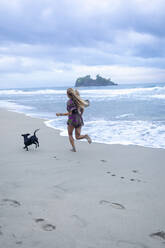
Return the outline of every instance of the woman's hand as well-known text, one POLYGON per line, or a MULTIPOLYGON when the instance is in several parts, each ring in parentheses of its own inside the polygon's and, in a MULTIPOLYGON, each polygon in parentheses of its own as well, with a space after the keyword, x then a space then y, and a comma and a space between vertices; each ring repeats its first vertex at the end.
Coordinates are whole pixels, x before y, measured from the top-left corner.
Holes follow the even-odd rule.
POLYGON ((69 114, 69 112, 65 113, 56 113, 56 116, 68 116, 69 114))

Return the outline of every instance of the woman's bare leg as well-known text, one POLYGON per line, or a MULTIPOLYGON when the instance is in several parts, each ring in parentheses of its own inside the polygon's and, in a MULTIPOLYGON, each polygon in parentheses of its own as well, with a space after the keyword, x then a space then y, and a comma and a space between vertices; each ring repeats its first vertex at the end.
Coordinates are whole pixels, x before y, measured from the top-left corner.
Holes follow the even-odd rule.
POLYGON ((88 143, 91 144, 92 142, 92 141, 88 134, 82 135, 81 134, 81 127, 77 127, 79 128, 75 128, 75 133, 76 139, 80 140, 81 139, 87 139, 88 143))
POLYGON ((72 146, 74 152, 76 152, 76 150, 74 142, 73 133, 74 127, 70 125, 68 125, 68 134, 70 143, 72 146))

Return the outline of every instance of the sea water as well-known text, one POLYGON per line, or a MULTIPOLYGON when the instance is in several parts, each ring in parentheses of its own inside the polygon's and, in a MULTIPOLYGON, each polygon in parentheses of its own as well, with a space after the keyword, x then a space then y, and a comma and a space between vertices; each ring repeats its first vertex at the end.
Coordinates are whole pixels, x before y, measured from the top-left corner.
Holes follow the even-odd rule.
MULTIPOLYGON (((126 145, 131 144, 157 148, 165 148, 165 84, 134 84, 103 87, 91 87, 79 88, 79 91, 82 98, 90 100, 90 106, 86 108, 83 115, 84 123, 85 124, 82 130, 82 133, 88 133, 95 142, 110 144, 122 144, 126 145)), ((56 117, 56 112, 66 112, 66 106, 67 98, 66 91, 67 87, 47 87, 43 88, 13 89, 0 90, 0 107, 4 107, 10 110, 27 114, 27 115, 39 118, 44 118, 47 126, 60 130, 60 135, 67 136, 67 117, 56 117)), ((39 127, 34 127, 35 129, 39 127)))

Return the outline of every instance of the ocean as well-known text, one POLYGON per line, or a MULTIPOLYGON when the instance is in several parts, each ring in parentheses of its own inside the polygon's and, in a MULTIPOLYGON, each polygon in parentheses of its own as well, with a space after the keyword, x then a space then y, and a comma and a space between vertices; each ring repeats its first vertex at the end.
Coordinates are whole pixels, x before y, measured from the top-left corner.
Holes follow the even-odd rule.
MULTIPOLYGON (((165 148, 165 83, 159 84, 134 84, 103 87, 92 87, 79 88, 79 91, 82 98, 90 100, 90 106, 86 108, 83 116, 85 125, 83 126, 82 133, 88 133, 94 142, 109 144, 121 144, 128 145, 130 144, 156 148, 165 148)), ((67 100, 66 90, 68 87, 53 87, 45 88, 12 89, 0 90, 0 107, 6 108, 9 110, 21 113, 24 113, 29 116, 45 119, 45 124, 60 131, 61 136, 67 136, 67 117, 56 117, 56 112, 66 112, 66 104, 67 100)), ((35 129, 39 127, 34 127, 35 129)))

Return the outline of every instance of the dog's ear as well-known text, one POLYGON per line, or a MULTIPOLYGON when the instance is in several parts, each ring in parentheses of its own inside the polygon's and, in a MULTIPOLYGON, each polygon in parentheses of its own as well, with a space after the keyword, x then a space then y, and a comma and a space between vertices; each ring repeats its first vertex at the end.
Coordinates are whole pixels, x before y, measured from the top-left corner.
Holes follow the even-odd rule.
POLYGON ((28 132, 27 136, 31 135, 29 134, 28 132))

